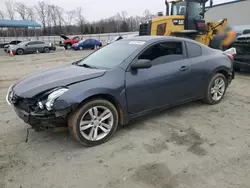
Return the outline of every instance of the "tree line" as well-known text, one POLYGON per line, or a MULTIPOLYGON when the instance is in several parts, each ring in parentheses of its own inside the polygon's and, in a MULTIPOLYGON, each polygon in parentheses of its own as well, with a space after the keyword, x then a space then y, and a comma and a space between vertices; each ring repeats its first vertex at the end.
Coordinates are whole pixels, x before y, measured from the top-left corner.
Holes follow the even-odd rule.
MULTIPOLYGON (((24 3, 20 1, 11 0, 7 0, 5 3, 5 9, 1 8, 0 11, 0 19, 12 19, 10 20, 19 19, 25 20, 38 21, 41 25, 41 31, 44 36, 64 34, 67 35, 90 34, 108 33, 119 32, 123 32, 138 31, 139 25, 141 21, 155 17, 147 8, 141 16, 128 16, 127 11, 118 12, 117 14, 108 18, 97 21, 93 21, 91 22, 85 19, 83 14, 84 8, 80 7, 76 7, 74 10, 66 11, 60 6, 49 3, 43 1, 39 1, 33 6, 28 6, 24 3)), ((8 29, 8 35, 20 34, 24 36, 30 35, 34 35, 39 31, 28 31, 28 29, 15 29, 15 31, 12 29, 8 29)))

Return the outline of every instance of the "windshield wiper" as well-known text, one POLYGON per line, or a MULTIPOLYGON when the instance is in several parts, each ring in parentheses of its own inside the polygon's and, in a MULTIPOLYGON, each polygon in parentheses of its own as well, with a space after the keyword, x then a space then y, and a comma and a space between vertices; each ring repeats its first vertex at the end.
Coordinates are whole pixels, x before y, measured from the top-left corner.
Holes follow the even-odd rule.
POLYGON ((96 69, 96 67, 88 65, 89 64, 76 64, 79 66, 87 68, 96 69))

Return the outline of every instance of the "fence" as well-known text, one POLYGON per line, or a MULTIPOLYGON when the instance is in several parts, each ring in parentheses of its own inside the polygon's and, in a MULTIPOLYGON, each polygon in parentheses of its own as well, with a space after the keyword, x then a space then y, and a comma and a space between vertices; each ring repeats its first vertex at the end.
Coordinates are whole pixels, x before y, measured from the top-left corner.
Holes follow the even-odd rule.
MULTIPOLYGON (((1 37, 0 39, 0 43, 5 43, 9 42, 13 40, 19 40, 24 41, 29 39, 32 40, 40 40, 48 42, 51 42, 57 45, 57 44, 61 43, 59 42, 65 40, 63 39, 59 36, 34 36, 32 37, 1 37)), ((109 40, 117 36, 123 36, 136 35, 139 33, 137 32, 126 32, 122 33, 112 33, 98 34, 80 35, 68 35, 67 37, 71 38, 75 36, 78 36, 83 38, 84 39, 93 38, 91 39, 96 39, 104 43, 108 40, 109 40)))

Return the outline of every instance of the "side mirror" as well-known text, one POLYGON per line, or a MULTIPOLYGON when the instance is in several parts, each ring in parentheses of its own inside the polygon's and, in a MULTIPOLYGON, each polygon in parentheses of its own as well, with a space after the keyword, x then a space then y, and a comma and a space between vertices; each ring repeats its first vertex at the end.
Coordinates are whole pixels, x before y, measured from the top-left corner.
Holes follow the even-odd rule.
POLYGON ((131 69, 146 69, 151 67, 152 65, 149 59, 139 59, 137 62, 131 65, 131 69))

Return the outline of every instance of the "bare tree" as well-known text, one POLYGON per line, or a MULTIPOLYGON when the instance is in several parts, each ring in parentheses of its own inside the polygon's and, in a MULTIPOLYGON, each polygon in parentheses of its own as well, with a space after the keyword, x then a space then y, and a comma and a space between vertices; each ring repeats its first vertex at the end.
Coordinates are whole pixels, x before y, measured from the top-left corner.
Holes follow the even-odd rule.
POLYGON ((16 2, 15 5, 15 10, 20 16, 23 20, 29 19, 28 18, 29 14, 28 13, 28 7, 22 2, 16 2))
POLYGON ((0 11, 0 19, 5 19, 5 15, 3 11, 1 9, 0 11))
POLYGON ((47 6, 45 2, 43 1, 38 1, 36 7, 35 5, 36 12, 38 16, 38 18, 41 22, 43 27, 43 34, 47 33, 46 32, 46 6, 47 6))
POLYGON ((128 11, 122 11, 120 15, 122 20, 122 21, 126 21, 128 13, 126 12, 128 11))
POLYGON ((150 19, 151 19, 155 16, 147 9, 143 12, 144 19, 147 19, 145 20, 150 19))
POLYGON ((53 5, 48 4, 46 7, 46 20, 49 33, 49 35, 51 35, 52 25, 52 9, 53 5))
POLYGON ((77 21, 79 25, 81 33, 83 34, 84 32, 84 26, 85 20, 83 16, 83 11, 82 7, 77 7, 76 9, 76 13, 77 21))
POLYGON ((74 16, 75 18, 76 12, 77 11, 73 10, 71 11, 67 11, 66 14, 65 22, 66 28, 68 32, 71 32, 71 25, 74 25, 72 23, 74 16))
POLYGON ((32 21, 35 20, 35 15, 34 8, 32 7, 27 7, 27 9, 28 19, 32 21))
POLYGON ((8 0, 5 2, 6 10, 7 8, 7 13, 8 17, 12 20, 14 20, 15 16, 15 2, 12 0, 8 0))
POLYGON ((68 25, 72 25, 73 18, 76 16, 76 11, 74 10, 70 11, 68 11, 66 12, 66 16, 65 23, 68 25))
POLYGON ((58 6, 56 7, 56 11, 58 19, 59 26, 61 29, 64 21, 64 9, 58 6))

